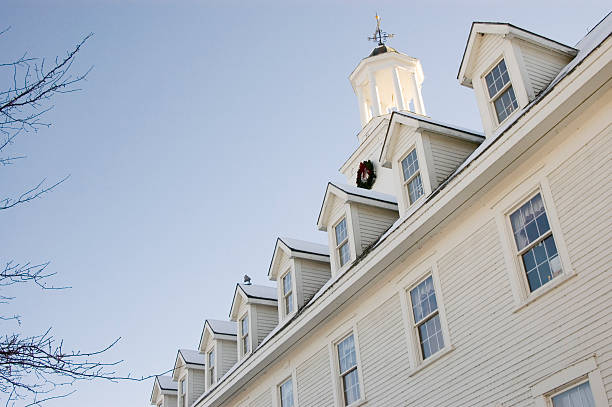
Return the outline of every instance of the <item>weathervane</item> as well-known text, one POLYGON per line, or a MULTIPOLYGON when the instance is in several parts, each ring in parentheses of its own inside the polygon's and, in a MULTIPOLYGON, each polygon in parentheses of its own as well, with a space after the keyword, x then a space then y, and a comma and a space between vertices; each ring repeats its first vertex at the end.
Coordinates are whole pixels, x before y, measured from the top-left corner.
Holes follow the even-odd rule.
POLYGON ((368 40, 372 41, 377 42, 379 46, 383 46, 386 41, 390 38, 394 38, 394 34, 390 34, 381 30, 380 25, 381 18, 376 13, 377 27, 372 37, 368 37, 368 40))

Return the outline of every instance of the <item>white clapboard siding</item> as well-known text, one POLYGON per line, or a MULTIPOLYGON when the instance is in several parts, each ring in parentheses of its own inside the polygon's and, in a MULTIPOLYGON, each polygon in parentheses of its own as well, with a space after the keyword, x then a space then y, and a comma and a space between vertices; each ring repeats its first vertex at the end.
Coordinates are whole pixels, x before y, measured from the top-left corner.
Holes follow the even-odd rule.
POLYGON ((264 338, 277 326, 278 322, 278 312, 277 307, 275 307, 264 305, 256 305, 257 309, 257 346, 261 343, 264 338))
POLYGON ((364 205, 359 205, 357 208, 359 219, 359 226, 361 241, 360 240, 361 249, 363 250, 374 242, 398 219, 399 215, 397 211, 388 210, 364 205))
POLYGON ((189 387, 188 392, 189 390, 189 404, 191 405, 200 395, 204 393, 205 389, 205 371, 203 370, 189 369, 189 377, 188 381, 189 387))
POLYGON ((540 92, 547 87, 569 61, 569 58, 556 53, 551 52, 539 47, 530 44, 523 41, 519 41, 525 67, 529 82, 534 92, 536 98, 540 92))
POLYGON ((268 389, 256 397, 249 405, 251 407, 272 407, 272 400, 271 393, 268 389))
POLYGON ((409 362, 406 347, 407 343, 401 314, 399 296, 395 295, 370 313, 357 324, 360 353, 365 391, 369 403, 378 406, 392 406, 399 405, 395 394, 396 390, 405 386, 405 373, 409 368, 409 362))
POLYGON ((166 394, 162 396, 163 398, 163 406, 166 407, 177 407, 178 400, 176 395, 172 395, 166 394))
POLYGON ((476 148, 477 144, 458 140, 453 138, 435 135, 431 134, 427 134, 430 144, 433 163, 433 167, 435 178, 435 183, 434 188, 438 186, 456 170, 476 148))
POLYGON ((326 347, 318 351, 303 363, 296 368, 296 379, 298 398, 300 407, 334 407, 334 400, 328 348, 326 347))
POLYGON ((331 272, 329 263, 313 261, 301 259, 300 262, 300 266, 302 281, 302 285, 304 304, 308 303, 314 295, 331 277, 331 272))
POLYGON ((219 378, 223 376, 226 372, 230 370, 237 361, 237 344, 235 341, 223 340, 219 340, 218 345, 221 349, 220 355, 221 359, 217 362, 219 370, 217 377, 219 378))
POLYGON ((394 145, 390 146, 395 155, 395 160, 399 160, 415 147, 416 139, 417 135, 416 132, 416 128, 402 125, 399 130, 399 134, 395 141, 394 145))
MULTIPOLYGON (((490 34, 482 36, 475 61, 475 64, 473 72, 477 75, 489 68, 492 63, 494 63, 497 58, 501 57, 503 48, 503 39, 501 35, 490 34)), ((473 78, 474 81, 479 79, 473 78)))

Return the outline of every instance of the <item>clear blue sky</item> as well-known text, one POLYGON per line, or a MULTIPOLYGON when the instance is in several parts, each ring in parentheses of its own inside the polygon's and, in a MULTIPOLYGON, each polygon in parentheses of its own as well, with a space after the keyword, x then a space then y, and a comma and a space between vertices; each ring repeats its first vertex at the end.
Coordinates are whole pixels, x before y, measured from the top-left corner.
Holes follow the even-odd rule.
MULTIPOLYGON (((430 117, 478 130, 481 125, 472 91, 457 84, 456 75, 472 20, 509 22, 572 46, 610 10, 606 1, 488 1, 428 2, 352 1, 248 2, 220 1, 3 1, 0 7, 0 28, 13 27, 0 40, 2 63, 23 54, 51 57, 65 53, 89 32, 96 33, 78 56, 75 72, 95 66, 81 92, 57 97, 54 110, 46 116, 53 126, 19 140, 11 150, 29 158, 0 171, 0 196, 18 193, 45 177, 53 181, 70 174, 70 180, 42 199, 0 214, 0 261, 51 261, 50 270, 59 274, 54 281, 74 288, 56 293, 23 288, 10 310, 23 314, 22 332, 32 334, 51 326, 67 347, 85 350, 101 348, 120 335, 123 339, 107 356, 108 360, 124 359, 119 372, 145 376, 172 368, 178 347, 196 348, 205 318, 227 318, 235 284, 247 272, 256 283, 268 284, 267 271, 276 237, 282 235, 323 242, 327 237, 314 226, 328 179, 342 180, 337 171, 356 146, 360 124, 357 103, 347 76, 374 45, 365 39, 374 31, 376 11, 382 15, 383 29, 397 35, 388 44, 422 61, 425 77, 423 96, 430 117)), ((148 383, 79 383, 77 394, 46 406, 147 406, 152 384, 148 383)), ((2 322, 3 333, 14 328, 2 322)))

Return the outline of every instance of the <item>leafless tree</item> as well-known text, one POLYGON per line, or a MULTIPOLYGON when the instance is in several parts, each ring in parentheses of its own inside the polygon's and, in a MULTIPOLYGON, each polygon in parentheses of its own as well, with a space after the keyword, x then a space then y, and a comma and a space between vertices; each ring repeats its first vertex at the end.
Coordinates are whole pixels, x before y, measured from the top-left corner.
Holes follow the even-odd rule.
MULTIPOLYGON (((77 380, 144 380, 116 374, 115 368, 119 362, 106 363, 99 356, 116 344, 117 340, 105 348, 89 352, 65 350, 62 341, 53 336, 50 328, 43 328, 41 335, 25 336, 17 332, 20 322, 20 315, 3 315, 0 310, 0 322, 3 326, 3 332, 14 332, 0 335, 0 392, 6 396, 6 406, 38 406, 51 399, 65 397, 74 392, 71 385, 77 380)), ((50 64, 43 59, 33 58, 25 54, 8 63, 0 63, 0 72, 6 79, 7 89, 0 91, 0 168, 14 164, 25 157, 23 155, 9 152, 19 138, 50 125, 44 119, 44 115, 53 108, 52 101, 58 95, 79 90, 78 86, 86 77, 90 71, 75 76, 70 71, 77 55, 91 35, 89 34, 62 58, 58 57, 50 64)), ((48 262, 36 264, 7 261, 0 268, 0 304, 8 304, 14 298, 5 294, 8 287, 15 288, 21 285, 33 284, 44 290, 62 290, 70 287, 49 285, 50 278, 56 274, 47 271, 48 262)), ((43 180, 14 197, 0 195, 0 213, 38 198, 51 191, 69 177, 65 177, 52 183, 43 180)))

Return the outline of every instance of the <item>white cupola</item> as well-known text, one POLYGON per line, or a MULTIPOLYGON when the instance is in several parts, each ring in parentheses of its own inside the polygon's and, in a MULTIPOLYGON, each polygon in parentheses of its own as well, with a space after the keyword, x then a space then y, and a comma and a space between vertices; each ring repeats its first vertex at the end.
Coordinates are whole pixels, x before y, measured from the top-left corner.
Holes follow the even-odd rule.
POLYGON ((380 17, 376 16, 377 22, 377 28, 374 34, 370 39, 378 42, 378 46, 365 58, 361 61, 349 77, 350 81, 358 99, 362 128, 374 117, 397 111, 408 111, 422 115, 426 114, 421 92, 421 88, 424 77, 421 65, 418 59, 407 56, 383 43, 394 35, 383 32, 380 28, 380 17))

